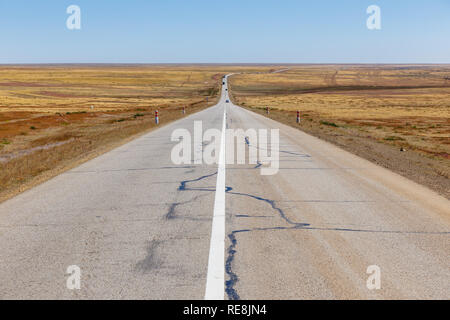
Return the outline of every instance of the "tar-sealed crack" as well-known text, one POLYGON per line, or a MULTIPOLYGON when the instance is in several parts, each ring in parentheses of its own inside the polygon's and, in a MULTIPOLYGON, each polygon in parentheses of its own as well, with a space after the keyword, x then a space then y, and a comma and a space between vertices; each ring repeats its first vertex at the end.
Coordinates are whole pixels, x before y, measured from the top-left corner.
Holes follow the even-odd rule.
POLYGON ((307 223, 300 223, 294 222, 287 217, 283 210, 279 207, 277 205, 276 201, 274 200, 269 199, 250 194, 246 193, 234 192, 231 191, 234 190, 230 187, 227 187, 226 192, 230 194, 249 197, 256 200, 262 201, 268 204, 272 207, 272 209, 276 211, 283 220, 289 224, 292 225, 297 228, 305 227, 311 225, 307 223))
MULTIPOLYGON (((235 236, 239 233, 242 233, 260 231, 295 230, 317 230, 326 231, 349 232, 376 233, 403 234, 422 234, 445 235, 450 234, 450 231, 416 231, 386 230, 378 230, 350 228, 328 227, 313 227, 308 223, 301 223, 295 222, 289 219, 281 208, 277 206, 277 201, 245 193, 233 192, 231 187, 226 188, 228 194, 230 194, 249 197, 256 200, 262 201, 270 205, 289 226, 279 226, 237 230, 231 232, 228 236, 231 243, 227 251, 228 255, 226 261, 226 272, 230 278, 226 283, 226 288, 225 290, 230 300, 234 300, 239 299, 239 295, 234 287, 239 280, 239 278, 233 270, 233 263, 237 248, 238 242, 235 236)), ((265 218, 269 216, 253 216, 240 214, 235 217, 247 218, 249 217, 256 218, 265 218)))
POLYGON ((225 290, 230 300, 241 300, 234 286, 238 280, 237 275, 233 272, 232 265, 236 251, 235 249, 237 244, 237 240, 236 239, 235 234, 240 232, 251 231, 249 230, 238 230, 231 232, 228 236, 230 240, 230 245, 227 251, 228 254, 225 265, 225 270, 228 275, 231 278, 225 282, 225 286, 226 286, 225 290))
MULTIPOLYGON (((298 153, 298 152, 282 150, 279 150, 279 153, 285 153, 291 155, 293 155, 301 157, 311 158, 311 156, 307 154, 298 153)), ((248 137, 245 137, 245 143, 246 143, 248 147, 252 147, 255 148, 259 150, 261 150, 261 147, 252 145, 250 144, 249 139, 248 137)), ((271 150, 265 149, 266 151, 270 151, 271 150)))
POLYGON ((197 182, 207 178, 213 176, 217 174, 217 170, 216 172, 211 174, 202 176, 198 178, 189 180, 184 180, 180 182, 180 186, 178 188, 179 191, 184 191, 188 190, 195 191, 215 191, 215 189, 196 188, 187 188, 187 186, 186 186, 188 183, 197 182))
MULTIPOLYGON (((265 202, 270 205, 273 210, 275 210, 282 219, 292 227, 280 227, 264 228, 260 228, 237 230, 233 231, 227 235, 230 241, 230 246, 228 247, 227 254, 228 254, 225 265, 225 270, 230 279, 225 282, 225 290, 230 300, 239 300, 240 298, 235 286, 239 279, 237 275, 233 270, 233 263, 236 252, 237 243, 236 234, 239 233, 257 231, 277 230, 294 229, 298 229, 307 227, 311 224, 305 223, 300 223, 294 222, 288 218, 284 212, 277 204, 275 200, 269 199, 246 193, 232 192, 232 187, 226 186, 226 192, 230 194, 235 195, 249 197, 256 200, 265 202)), ((243 217, 246 215, 239 215, 243 217)))
MULTIPOLYGON (((180 191, 205 191, 210 192, 215 191, 215 188, 189 188, 188 185, 189 183, 201 181, 202 180, 213 176, 217 174, 217 172, 210 174, 199 177, 194 179, 186 180, 181 181, 179 186, 177 190, 180 191)), ((197 200, 201 197, 200 195, 195 197, 190 200, 182 202, 177 202, 171 203, 165 217, 168 220, 177 218, 176 217, 176 209, 178 206, 188 204, 193 202, 197 200)))

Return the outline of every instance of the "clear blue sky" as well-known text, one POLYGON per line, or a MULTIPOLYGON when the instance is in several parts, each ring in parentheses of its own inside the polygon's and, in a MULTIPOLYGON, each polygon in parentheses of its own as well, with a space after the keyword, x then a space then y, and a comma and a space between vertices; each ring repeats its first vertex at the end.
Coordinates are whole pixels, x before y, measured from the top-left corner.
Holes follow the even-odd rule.
POLYGON ((127 0, 52 0, 0 0, 0 63, 88 63, 179 63, 235 63, 240 62, 257 63, 450 63, 450 0, 277 0, 127 0), (373 3, 381 7, 382 29, 378 31, 369 31, 366 26, 366 8, 373 3), (71 31, 66 28, 67 8, 71 3, 81 7, 81 30, 71 31))

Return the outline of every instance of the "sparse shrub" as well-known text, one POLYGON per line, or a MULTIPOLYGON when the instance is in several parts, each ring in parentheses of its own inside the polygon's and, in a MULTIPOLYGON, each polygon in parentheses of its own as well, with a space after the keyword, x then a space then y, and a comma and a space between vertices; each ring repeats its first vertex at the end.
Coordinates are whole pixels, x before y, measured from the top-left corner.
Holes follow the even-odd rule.
POLYGON ((405 140, 404 138, 396 136, 387 136, 389 137, 385 137, 384 140, 389 141, 400 141, 405 140))
POLYGON ((320 121, 321 124, 324 125, 335 127, 339 127, 339 125, 335 124, 337 123, 325 121, 320 121))
POLYGON ((85 114, 88 112, 86 111, 77 111, 75 112, 66 112, 67 115, 74 114, 85 114))

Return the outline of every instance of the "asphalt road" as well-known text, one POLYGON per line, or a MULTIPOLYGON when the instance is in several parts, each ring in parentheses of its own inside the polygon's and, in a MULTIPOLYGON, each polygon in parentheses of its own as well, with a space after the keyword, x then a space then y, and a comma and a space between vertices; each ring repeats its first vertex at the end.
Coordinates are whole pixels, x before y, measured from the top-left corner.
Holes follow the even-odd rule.
MULTIPOLYGON (((167 125, 162 114, 160 128, 0 204, 0 299, 199 299, 215 297, 230 299, 432 299, 450 299, 450 202, 429 190, 400 176, 302 132, 225 102, 227 92, 223 90, 220 104, 167 125), (171 159, 172 148, 178 143, 169 139, 176 128, 184 128, 193 133, 193 123, 202 120, 203 128, 279 129, 280 169, 276 175, 261 175, 261 164, 236 165, 174 164, 171 159), (67 289, 67 266, 78 265, 81 271, 81 290, 67 289), (367 289, 367 267, 377 265, 380 271, 380 289, 367 289)), ((257 148, 249 142, 245 148, 257 148)))

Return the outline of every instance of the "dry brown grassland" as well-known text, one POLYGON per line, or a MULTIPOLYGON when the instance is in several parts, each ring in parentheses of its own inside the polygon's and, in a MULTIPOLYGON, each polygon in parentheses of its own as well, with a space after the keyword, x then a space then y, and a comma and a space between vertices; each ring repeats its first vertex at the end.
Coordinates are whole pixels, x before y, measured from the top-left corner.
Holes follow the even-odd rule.
POLYGON ((269 117, 293 126, 336 144, 350 151, 406 176, 439 192, 448 198, 450 193, 450 65, 296 65, 283 72, 267 74, 244 74, 233 76, 230 80, 231 91, 234 102, 262 114, 267 106, 271 109, 269 117), (296 110, 301 112, 302 124, 296 125, 296 110))

